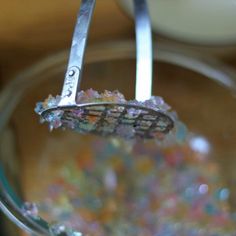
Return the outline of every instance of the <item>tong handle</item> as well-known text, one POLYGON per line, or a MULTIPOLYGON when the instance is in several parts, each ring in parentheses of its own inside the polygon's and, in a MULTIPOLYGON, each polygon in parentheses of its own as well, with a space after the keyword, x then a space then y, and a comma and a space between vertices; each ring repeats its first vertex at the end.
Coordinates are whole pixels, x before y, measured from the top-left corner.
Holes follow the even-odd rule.
POLYGON ((62 99, 59 105, 72 105, 76 103, 76 96, 78 89, 79 91, 80 84, 85 51, 90 25, 94 9, 96 0, 82 0, 74 32, 70 54, 68 65, 63 87, 61 95, 62 99))
POLYGON ((146 0, 133 0, 135 17, 136 42, 136 82, 135 95, 135 99, 139 101, 144 101, 149 99, 152 95, 152 79, 153 55, 152 36, 151 23, 149 14, 146 0))
MULTIPOLYGON (((62 98, 58 106, 65 105, 72 105, 76 104, 76 95, 79 89, 80 84, 85 51, 88 35, 90 25, 95 5, 96 0, 82 0, 80 9, 74 33, 72 43, 69 61, 67 70, 61 95, 62 98)), ((147 6, 146 0, 133 0, 135 12, 136 44, 137 57, 136 74, 136 79, 135 98, 139 101, 143 101, 151 98, 152 93, 152 65, 153 61, 152 48, 152 36, 150 19, 148 11, 147 6)))

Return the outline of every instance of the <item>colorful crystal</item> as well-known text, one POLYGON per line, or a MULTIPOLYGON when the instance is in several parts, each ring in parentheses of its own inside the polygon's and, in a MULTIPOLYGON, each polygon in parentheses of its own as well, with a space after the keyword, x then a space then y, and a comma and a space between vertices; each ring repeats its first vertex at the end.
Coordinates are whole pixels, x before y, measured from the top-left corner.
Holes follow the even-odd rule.
POLYGON ((23 215, 28 217, 37 218, 38 216, 38 208, 36 204, 34 203, 26 202, 22 205, 21 210, 23 215))

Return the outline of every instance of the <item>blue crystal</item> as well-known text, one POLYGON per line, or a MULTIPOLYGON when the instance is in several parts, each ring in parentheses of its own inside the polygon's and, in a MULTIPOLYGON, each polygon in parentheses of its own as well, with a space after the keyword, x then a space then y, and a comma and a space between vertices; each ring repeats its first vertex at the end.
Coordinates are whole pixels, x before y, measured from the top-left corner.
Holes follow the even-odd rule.
POLYGON ((36 106, 34 110, 35 112, 39 114, 40 113, 44 110, 42 102, 38 102, 36 105, 36 106))
POLYGON ((216 194, 217 199, 221 201, 224 201, 228 200, 230 193, 229 189, 225 188, 221 188, 223 189, 219 189, 216 194))
POLYGON ((178 142, 180 142, 181 143, 185 141, 187 134, 187 128, 182 122, 178 121, 177 123, 176 121, 176 135, 175 133, 177 141, 178 142))

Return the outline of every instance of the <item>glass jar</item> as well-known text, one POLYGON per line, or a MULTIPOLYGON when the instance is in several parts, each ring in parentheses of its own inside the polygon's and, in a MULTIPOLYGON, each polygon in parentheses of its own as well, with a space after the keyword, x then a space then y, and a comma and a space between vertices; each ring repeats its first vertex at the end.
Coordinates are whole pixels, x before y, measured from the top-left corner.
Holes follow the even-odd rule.
MULTIPOLYGON (((19 227, 34 235, 52 235, 53 233, 49 223, 45 220, 47 216, 41 218, 35 215, 38 210, 34 204, 28 202, 36 202, 43 198, 44 191, 53 180, 62 181, 58 176, 63 172, 64 176, 71 175, 70 169, 60 169, 62 165, 74 165, 73 158, 79 156, 84 160, 83 165, 88 165, 91 146, 91 139, 101 139, 92 137, 83 136, 67 131, 57 131, 49 132, 46 126, 39 124, 39 119, 34 112, 35 104, 45 98, 50 94, 59 94, 62 86, 67 60, 67 52, 61 52, 45 59, 21 73, 5 87, 0 96, 0 109, 1 113, 0 122, 0 143, 1 147, 0 158, 0 205, 5 214, 19 227), (87 146, 84 150, 83 145, 87 146)), ((192 148, 209 159, 217 165, 218 171, 214 172, 218 176, 215 181, 219 181, 219 186, 223 186, 220 197, 225 198, 227 211, 235 212, 236 197, 235 184, 236 179, 235 170, 236 164, 235 160, 236 154, 235 144, 236 136, 236 106, 235 93, 236 87, 235 72, 211 58, 203 58, 195 53, 180 50, 161 43, 154 51, 155 56, 153 94, 161 96, 177 111, 180 118, 192 133, 197 134, 191 142, 192 148)), ((120 41, 91 46, 87 51, 82 83, 82 88, 93 88, 99 91, 106 89, 111 90, 119 89, 127 99, 132 99, 134 95, 135 73, 135 46, 133 42, 120 41)), ((200 191, 208 191, 208 187, 202 183, 200 191)), ((210 165, 204 166, 204 161, 201 168, 214 168, 210 165)), ((66 190, 69 194, 72 187, 67 185, 66 190)), ((65 203, 68 199, 62 197, 60 201, 65 203)), ((45 200, 52 204, 46 195, 45 200)), ((113 140, 114 146, 119 145, 113 140)), ((112 172, 109 179, 113 179, 112 172)), ((76 169, 75 174, 80 170, 76 169)), ((210 206, 208 210, 212 210, 210 206)))

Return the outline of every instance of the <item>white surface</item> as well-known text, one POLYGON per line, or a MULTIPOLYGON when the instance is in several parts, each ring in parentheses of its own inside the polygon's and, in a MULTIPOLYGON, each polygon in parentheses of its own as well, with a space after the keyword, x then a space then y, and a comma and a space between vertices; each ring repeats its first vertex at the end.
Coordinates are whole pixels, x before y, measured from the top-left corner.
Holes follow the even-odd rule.
MULTIPOLYGON (((152 21, 154 31, 163 33, 164 35, 181 40, 195 43, 218 44, 232 43, 236 41, 236 0, 147 0, 152 21)), ((122 6, 130 13, 132 12, 133 0, 119 0, 122 6)))

